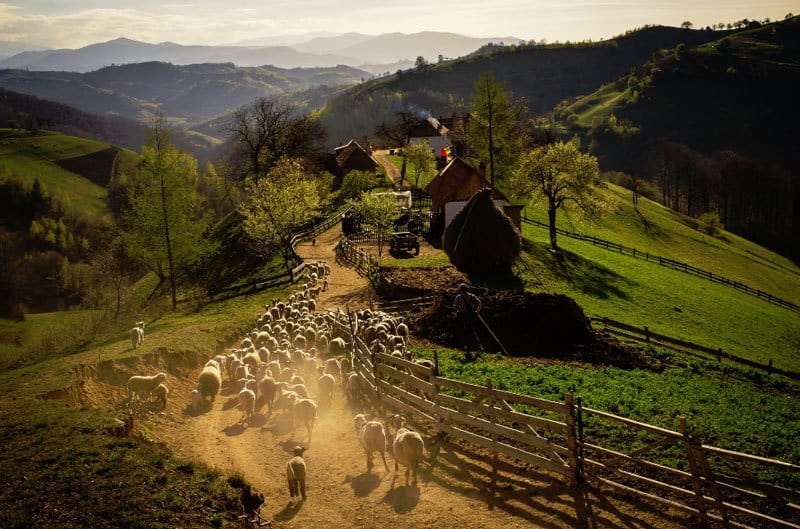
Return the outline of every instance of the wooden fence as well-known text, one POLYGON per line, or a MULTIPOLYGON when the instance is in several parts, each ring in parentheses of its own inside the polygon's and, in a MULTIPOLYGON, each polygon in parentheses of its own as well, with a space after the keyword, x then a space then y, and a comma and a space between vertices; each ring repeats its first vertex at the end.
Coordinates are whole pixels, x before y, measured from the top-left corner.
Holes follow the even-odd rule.
MULTIPOLYGON (((574 239, 590 243, 596 246, 655 263, 679 271, 697 276, 732 288, 739 291, 796 312, 800 312, 800 305, 794 303, 739 282, 691 265, 687 263, 656 255, 592 236, 586 235, 557 228, 558 234, 574 239)), ((524 217, 522 217, 522 222, 539 227, 549 229, 549 224, 524 217)))
POLYGON ((774 367, 771 359, 767 364, 758 362, 729 353, 720 348, 716 349, 653 332, 647 327, 640 328, 605 317, 592 317, 593 322, 602 324, 610 332, 618 336, 643 343, 651 343, 668 347, 683 353, 692 354, 701 358, 720 361, 724 359, 732 362, 762 370, 796 380, 800 380, 800 373, 790 371, 774 367))
POLYGON ((335 249, 336 257, 338 261, 352 267, 361 275, 365 277, 369 277, 379 270, 379 264, 376 259, 358 247, 346 237, 342 237, 337 245, 335 249))
POLYGON ((692 516, 700 526, 720 525, 727 528, 777 527, 800 529, 800 492, 766 483, 758 477, 765 471, 789 476, 796 483, 800 478, 800 466, 793 464, 707 445, 691 433, 683 419, 677 432, 586 407, 569 392, 561 402, 495 389, 490 381, 481 386, 439 376, 438 359, 433 369, 404 359, 372 352, 358 336, 352 334, 349 322, 339 320, 335 324, 340 334, 348 336, 352 344, 352 364, 365 389, 382 404, 408 416, 428 421, 437 433, 490 450, 494 455, 490 460, 493 491, 501 455, 553 474, 571 484, 609 487, 642 499, 662 504, 692 516))

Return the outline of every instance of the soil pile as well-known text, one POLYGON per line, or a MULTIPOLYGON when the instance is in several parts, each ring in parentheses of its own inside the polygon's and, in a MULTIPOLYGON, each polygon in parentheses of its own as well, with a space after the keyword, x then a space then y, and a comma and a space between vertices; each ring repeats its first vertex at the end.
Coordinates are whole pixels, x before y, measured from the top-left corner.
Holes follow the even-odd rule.
MULTIPOLYGON (((475 292, 481 299, 483 306, 480 315, 510 355, 576 359, 600 363, 605 363, 627 368, 642 367, 652 367, 644 355, 626 347, 610 336, 593 330, 590 321, 581 308, 573 299, 563 295, 549 294, 536 294, 514 291, 491 291, 475 292)), ((412 332, 416 335, 448 347, 461 348, 475 341, 474 337, 465 336, 463 321, 456 315, 453 303, 456 292, 438 294, 435 304, 412 322, 412 332)), ((480 322, 476 320, 476 332, 484 350, 488 352, 496 352, 500 350, 492 336, 480 322)))

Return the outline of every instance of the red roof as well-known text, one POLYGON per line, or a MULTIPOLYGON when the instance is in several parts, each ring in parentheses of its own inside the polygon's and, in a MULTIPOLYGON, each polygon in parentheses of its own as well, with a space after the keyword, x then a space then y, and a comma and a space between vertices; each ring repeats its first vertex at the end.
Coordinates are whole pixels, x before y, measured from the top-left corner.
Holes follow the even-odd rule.
POLYGON ((470 199, 474 193, 484 188, 491 188, 491 199, 496 200, 507 200, 505 196, 488 182, 479 171, 460 158, 455 156, 448 164, 426 187, 425 191, 431 196, 434 207, 438 209, 446 203, 454 201, 465 201, 470 199))

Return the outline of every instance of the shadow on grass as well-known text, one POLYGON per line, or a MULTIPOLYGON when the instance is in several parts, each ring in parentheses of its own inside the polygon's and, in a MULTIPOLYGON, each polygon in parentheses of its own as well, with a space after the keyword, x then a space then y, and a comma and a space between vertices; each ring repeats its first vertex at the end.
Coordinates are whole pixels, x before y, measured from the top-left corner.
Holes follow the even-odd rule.
POLYGON ((612 297, 628 300, 630 296, 624 288, 631 286, 633 282, 595 261, 590 260, 572 252, 564 250, 552 251, 546 243, 538 243, 525 239, 523 243, 523 251, 532 259, 542 264, 555 279, 563 281, 569 284, 574 288, 594 297, 605 299, 612 297))

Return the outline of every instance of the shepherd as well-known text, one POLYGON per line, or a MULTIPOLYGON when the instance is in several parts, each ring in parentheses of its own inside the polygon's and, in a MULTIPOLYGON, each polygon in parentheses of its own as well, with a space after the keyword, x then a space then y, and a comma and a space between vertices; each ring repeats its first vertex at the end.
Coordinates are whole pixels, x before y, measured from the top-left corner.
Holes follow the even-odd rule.
POLYGON ((482 301, 474 294, 469 292, 466 284, 462 283, 459 287, 459 291, 454 300, 454 305, 456 314, 462 323, 463 329, 463 342, 465 352, 469 351, 474 342, 478 349, 482 349, 480 340, 477 334, 478 315, 482 307, 482 301), (473 343, 470 337, 475 340, 473 343))

